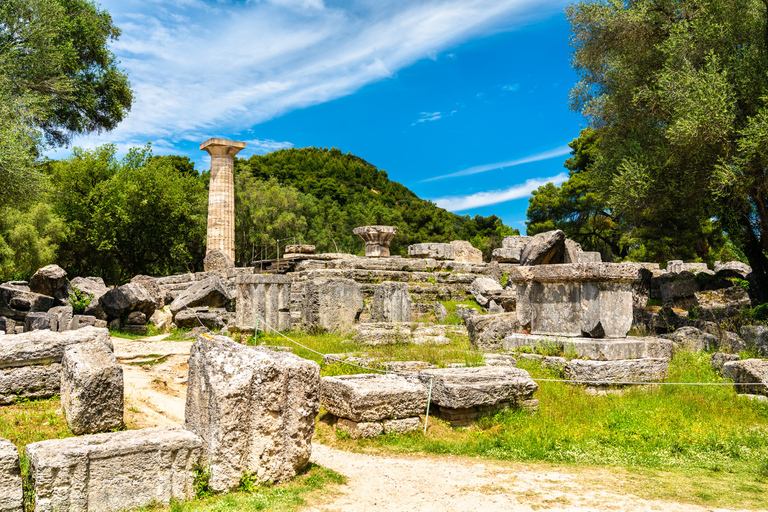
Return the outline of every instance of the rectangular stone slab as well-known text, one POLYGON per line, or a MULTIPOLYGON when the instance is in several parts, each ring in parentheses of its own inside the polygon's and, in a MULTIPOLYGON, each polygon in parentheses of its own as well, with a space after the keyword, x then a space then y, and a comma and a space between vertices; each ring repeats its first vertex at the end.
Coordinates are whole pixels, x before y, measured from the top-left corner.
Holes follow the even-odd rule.
POLYGON ((109 332, 106 328, 86 327, 73 331, 59 332, 45 331, 35 331, 12 336, 4 337, 0 341, 0 368, 4 368, 55 363, 60 363, 66 347, 72 344, 99 341, 103 343, 112 351, 112 343, 109 336, 109 332))
POLYGON ((433 378, 432 403, 442 407, 454 409, 466 409, 486 405, 494 405, 507 401, 517 404, 531 397, 538 387, 525 370, 509 366, 486 366, 482 367, 450 368, 423 370, 418 377, 427 388, 433 378))
POLYGON ((176 428, 152 428, 148 429, 117 432, 43 441, 27 445, 26 452, 30 462, 30 470, 34 483, 34 512, 64 511, 75 512, 114 512, 147 505, 154 502, 167 504, 172 500, 185 500, 194 497, 194 469, 200 460, 202 445, 200 438, 191 432, 176 428))
POLYGON ((22 481, 20 467, 20 459, 16 446, 6 439, 0 438, 0 512, 23 512, 23 494, 22 481))
POLYGON ((203 440, 204 460, 211 472, 210 485, 214 491, 223 491, 236 488, 244 474, 250 473, 260 482, 279 482, 292 478, 309 462, 315 417, 319 409, 320 368, 318 364, 286 352, 275 352, 266 348, 241 345, 226 337, 201 335, 191 349, 189 361, 189 375, 185 414, 187 429, 198 434, 203 440))
POLYGON ((61 363, 53 363, 52 364, 9 368, 0 368, 0 405, 7 405, 15 403, 19 399, 40 399, 52 397, 60 393, 61 371, 61 363))
POLYGON ((409 380, 402 376, 387 374, 359 374, 323 378, 321 386, 321 403, 326 410, 335 416, 358 422, 372 422, 387 419, 397 419, 415 416, 426 413, 427 399, 427 389, 420 383, 409 380))
POLYGON ((596 361, 573 359, 566 365, 565 372, 568 379, 574 381, 580 381, 589 385, 608 385, 621 382, 655 382, 663 380, 667 375, 668 361, 661 359, 642 359, 607 361, 596 361))
POLYGON ((505 350, 513 350, 523 347, 546 347, 567 352, 574 351, 578 358, 585 358, 595 360, 611 360, 657 358, 670 360, 674 353, 674 345, 672 341, 654 337, 600 338, 576 338, 515 333, 505 337, 502 341, 502 345, 505 350))

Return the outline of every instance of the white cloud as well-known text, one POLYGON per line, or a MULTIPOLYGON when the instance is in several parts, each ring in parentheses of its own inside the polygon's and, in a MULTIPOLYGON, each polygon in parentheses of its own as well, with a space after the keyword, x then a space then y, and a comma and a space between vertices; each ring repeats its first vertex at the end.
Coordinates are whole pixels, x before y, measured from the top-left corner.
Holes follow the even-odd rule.
POLYGON ((554 158, 568 154, 572 151, 568 144, 557 148, 518 159, 477 166, 460 171, 429 178, 421 181, 421 183, 439 180, 447 178, 461 177, 486 172, 492 170, 505 168, 548 159, 554 158))
POLYGON ((252 140, 246 140, 246 147, 242 155, 238 155, 241 157, 248 153, 257 154, 266 154, 281 149, 293 148, 294 144, 286 141, 280 142, 269 139, 262 140, 260 139, 254 139, 252 140))
POLYGON ((420 123, 434 121, 438 120, 442 118, 442 112, 421 112, 421 117, 411 124, 415 125, 420 123))
POLYGON ((512 83, 514 84, 510 84, 502 86, 502 89, 506 91, 515 92, 519 91, 520 87, 520 83, 512 83))
POLYGON ((506 189, 480 192, 468 195, 452 196, 434 199, 431 200, 440 207, 453 212, 458 212, 518 199, 524 198, 530 195, 532 191, 547 183, 552 182, 557 186, 568 179, 567 173, 561 173, 555 176, 547 178, 535 178, 527 180, 525 183, 513 186, 506 189))
POLYGON ((266 0, 246 2, 204 2, 200 0, 105 0, 101 3, 110 10, 124 34, 112 47, 131 81, 136 97, 131 113, 113 132, 96 137, 100 142, 163 139, 176 142, 205 140, 212 132, 237 133, 285 113, 348 95, 368 84, 394 75, 399 69, 471 38, 517 27, 562 9, 563 0, 463 0, 387 1, 357 0, 339 7, 316 0, 266 0))

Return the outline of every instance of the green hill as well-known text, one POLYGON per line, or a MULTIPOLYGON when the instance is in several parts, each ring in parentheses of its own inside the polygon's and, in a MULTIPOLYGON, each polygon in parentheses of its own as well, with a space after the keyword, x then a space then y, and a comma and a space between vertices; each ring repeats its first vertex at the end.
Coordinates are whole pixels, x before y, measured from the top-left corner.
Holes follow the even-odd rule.
MULTIPOLYGON (((392 225, 399 227, 399 233, 392 243, 391 254, 406 255, 408 245, 421 242, 448 242, 452 240, 469 240, 489 257, 492 248, 500 246, 501 238, 519 232, 504 225, 497 216, 459 216, 438 207, 433 203, 422 199, 400 183, 389 180, 387 173, 364 160, 349 153, 345 154, 338 149, 311 148, 279 150, 265 155, 254 155, 247 159, 235 159, 235 170, 238 181, 237 187, 244 202, 250 196, 243 193, 244 187, 251 186, 259 180, 263 183, 272 180, 282 187, 290 187, 298 191, 296 199, 306 220, 306 227, 297 226, 298 233, 294 234, 284 231, 282 237, 302 235, 302 241, 315 244, 318 251, 363 253, 363 241, 351 232, 357 226, 377 224, 392 225)), ((262 237, 257 240, 251 240, 251 245, 265 245, 262 237)), ((248 245, 244 238, 239 245, 248 245)))

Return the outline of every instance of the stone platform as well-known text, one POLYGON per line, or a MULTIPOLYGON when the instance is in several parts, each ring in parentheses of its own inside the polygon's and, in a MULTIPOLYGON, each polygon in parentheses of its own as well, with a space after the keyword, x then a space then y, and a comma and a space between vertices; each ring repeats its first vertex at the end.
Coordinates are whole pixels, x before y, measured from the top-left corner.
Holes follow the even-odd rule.
POLYGON ((669 340, 653 337, 599 338, 594 338, 551 336, 515 333, 507 336, 502 341, 503 349, 513 351, 524 347, 533 349, 544 347, 567 353, 575 353, 577 357, 603 361, 633 359, 655 358, 669 360, 674 355, 674 343, 669 340))

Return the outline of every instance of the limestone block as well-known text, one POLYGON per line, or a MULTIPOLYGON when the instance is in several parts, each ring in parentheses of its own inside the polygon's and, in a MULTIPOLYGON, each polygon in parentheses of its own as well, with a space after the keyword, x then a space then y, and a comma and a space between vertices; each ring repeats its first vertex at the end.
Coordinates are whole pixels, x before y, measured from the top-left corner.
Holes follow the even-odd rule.
POLYGON ((411 322, 412 301, 408 283, 386 281, 375 287, 373 300, 371 304, 371 320, 375 322, 411 322))
POLYGON ((229 325, 234 318, 234 314, 221 308, 210 309, 206 307, 197 307, 190 309, 183 309, 176 314, 174 321, 177 327, 186 328, 192 328, 200 326, 200 322, 209 329, 218 331, 229 325))
POLYGON ((150 318, 156 308, 155 299, 140 283, 128 283, 108 291, 99 300, 99 305, 102 308, 108 319, 122 319, 134 311, 140 311, 150 318))
POLYGON ((191 432, 176 428, 150 428, 43 441, 27 445, 26 453, 30 463, 30 472, 34 482, 34 512, 70 511, 75 512, 115 512, 158 503, 169 504, 171 500, 186 500, 194 497, 194 469, 200 460, 202 444, 200 438, 191 432))
POLYGON ((516 360, 513 356, 502 354, 487 353, 483 355, 484 362, 488 366, 516 366, 516 360))
POLYGON ((741 337, 744 341, 747 349, 752 350, 763 356, 768 356, 768 329, 764 326, 756 326, 753 325, 741 327, 740 332, 741 337))
POLYGON ((106 328, 107 324, 106 320, 99 319, 94 316, 86 315, 73 315, 73 316, 66 330, 74 330, 82 328, 91 326, 99 328, 106 328))
POLYGON ((510 313, 502 313, 487 315, 475 315, 467 318, 466 322, 469 340, 473 348, 485 352, 499 351, 502 347, 502 340, 507 336, 520 330, 516 312, 510 313))
POLYGON ((536 350, 549 349, 560 350, 576 353, 577 357, 595 360, 654 359, 661 359, 670 360, 674 353, 675 345, 672 341, 653 337, 631 337, 614 339, 558 337, 514 333, 505 337, 502 343, 503 350, 515 350, 525 347, 536 350))
POLYGON ((308 463, 311 452, 311 440, 314 433, 314 419, 319 409, 320 368, 316 363, 286 352, 276 352, 260 347, 244 346, 222 336, 200 335, 192 348, 189 360, 189 377, 186 404, 186 428, 203 438, 204 462, 211 470, 210 486, 214 491, 223 491, 237 488, 242 476, 249 472, 260 482, 278 482, 292 478, 308 463))
POLYGON ((566 238, 564 244, 564 250, 563 259, 562 263, 583 263, 582 258, 583 252, 581 245, 574 241, 570 239, 566 238))
POLYGON ((433 306, 433 311, 436 318, 438 322, 444 322, 449 315, 447 308, 443 304, 439 302, 435 302, 433 306))
POLYGON ((231 296, 227 286, 222 281, 218 276, 211 276, 203 280, 197 282, 179 294, 175 300, 170 304, 170 311, 174 316, 183 309, 201 306, 207 306, 211 308, 222 308, 229 309, 231 305, 231 296))
POLYGON ((420 417, 411 417, 413 418, 408 418, 385 420, 382 423, 384 433, 386 434, 390 433, 401 434, 413 431, 419 430, 424 427, 420 417))
POLYGON ((20 459, 16 446, 6 439, 0 438, 0 512, 23 512, 23 494, 22 481, 20 467, 20 459))
POLYGON ((208 251, 204 259, 204 271, 208 272, 218 270, 224 270, 235 267, 235 265, 228 255, 222 251, 217 249, 208 251))
POLYGON ((666 334, 662 334, 658 337, 673 341, 677 345, 693 351, 703 351, 719 349, 720 341, 717 336, 703 332, 694 327, 686 326, 678 329, 671 333, 666 334))
POLYGON ((53 297, 63 302, 69 297, 69 285, 67 281, 67 272, 57 265, 54 264, 38 269, 29 282, 29 288, 31 292, 37 293, 53 297))
POLYGON ((581 263, 598 263, 602 262, 602 257, 600 252, 594 251, 581 251, 579 261, 581 263))
POLYGON ((492 251, 492 260, 501 263, 511 263, 515 264, 519 263, 522 251, 521 249, 503 248, 497 248, 492 251))
POLYGON ((738 261, 732 261, 724 263, 716 260, 714 267, 714 271, 719 274, 722 272, 724 277, 738 277, 744 279, 746 279, 748 275, 752 273, 752 268, 748 265, 738 261), (726 273, 731 273, 731 275, 726 275, 726 273))
POLYGON ((438 260, 455 260, 455 247, 449 243, 421 243, 411 245, 408 248, 408 255, 417 258, 430 258, 438 260))
POLYGON ((722 374, 724 378, 732 380, 736 385, 736 389, 737 393, 759 394, 768 395, 768 360, 751 359, 725 362, 722 368, 722 374))
POLYGON ((504 288, 495 280, 485 277, 479 277, 473 281, 469 288, 469 290, 472 294, 477 302, 482 306, 486 306, 489 301, 489 292, 500 291, 504 288))
POLYGON ((24 325, 24 331, 27 332, 38 330, 51 330, 51 323, 50 318, 47 313, 28 313, 25 318, 24 325))
POLYGON ((383 434, 384 432, 383 424, 380 422, 357 422, 344 418, 338 418, 336 424, 337 429, 348 433, 351 439, 371 438, 383 434))
POLYGON ((105 284, 101 277, 76 277, 70 281, 73 288, 75 287, 85 294, 92 296, 92 302, 97 303, 100 297, 110 290, 105 284))
POLYGON ((289 253, 298 255, 299 254, 315 254, 316 246, 308 244, 295 244, 293 245, 289 245, 285 246, 285 253, 287 254, 289 253))
MULTIPOLYGON (((139 284, 146 290, 153 299, 155 304, 155 309, 162 309, 165 304, 165 290, 161 288, 156 278, 145 275, 137 275, 132 278, 130 282, 139 284)), ((152 315, 147 315, 148 317, 152 315)))
POLYGON ((9 405, 14 403, 19 399, 33 400, 53 397, 60 393, 61 364, 57 363, 43 365, 27 366, 4 368, 0 366, 0 405, 9 405))
POLYGON ((277 330, 287 330, 292 327, 291 308, 292 278, 288 275, 247 275, 237 277, 236 325, 239 327, 253 329, 258 322, 258 330, 268 330, 264 323, 277 330))
POLYGON ((456 240, 450 242, 454 249, 454 261, 458 262, 475 263, 483 263, 483 258, 482 251, 472 246, 470 242, 461 240, 456 240))
POLYGON ((684 264, 682 260, 671 260, 667 262, 666 273, 679 273, 683 271, 683 264, 684 264))
POLYGON ((427 391, 421 383, 411 381, 401 376, 389 374, 358 374, 323 378, 321 388, 321 403, 326 410, 335 416, 358 422, 371 422, 386 419, 398 419, 416 416, 425 412, 427 403, 427 391))
POLYGON ((0 368, 4 368, 34 365, 44 365, 52 363, 60 363, 65 349, 68 345, 97 341, 102 342, 112 350, 112 343, 107 329, 92 327, 86 327, 81 329, 59 333, 48 331, 37 331, 20 334, 0 344, 0 368))
POLYGON ((711 309, 721 308, 719 309, 732 308, 740 309, 751 306, 751 300, 746 290, 740 286, 733 286, 716 290, 698 291, 694 293, 694 299, 696 304, 702 308, 711 309))
POLYGON ((5 285, 0 285, 0 315, 23 323, 26 316, 29 312, 45 312, 56 305, 56 301, 53 297, 32 292, 17 287, 5 285))
POLYGON ((733 361, 737 361, 741 358, 738 354, 718 353, 713 353, 710 362, 710 366, 717 371, 721 372, 725 363, 733 361))
POLYGON ((533 237, 527 236, 506 236, 502 241, 502 248, 507 249, 513 249, 521 251, 525 246, 533 237))
POLYGON ((163 332, 168 332, 170 329, 170 325, 173 321, 173 316, 169 311, 161 310, 156 310, 153 314, 149 319, 149 323, 151 323, 154 327, 163 332))
POLYGON ((529 240, 522 252, 520 260, 520 265, 526 266, 556 263, 562 263, 565 251, 565 235, 563 231, 559 230, 555 230, 535 235, 529 240))
POLYGON ((61 402, 68 425, 75 435, 92 434, 121 428, 123 424, 124 389, 123 380, 123 371, 112 352, 101 342, 92 342, 72 345, 65 349, 62 361, 61 392, 61 402))
POLYGON ((8 334, 15 334, 16 321, 5 317, 0 317, 0 330, 8 334))
POLYGON ((664 305, 671 307, 686 307, 695 303, 695 293, 699 291, 699 285, 696 279, 684 279, 663 283, 660 287, 661 297, 664 305))
POLYGON ((531 397, 538 387, 525 370, 509 366, 485 366, 483 367, 448 368, 423 370, 418 377, 427 388, 433 378, 432 403, 442 407, 453 409, 464 409, 479 406, 495 405, 504 402, 510 402, 517 404, 531 397))
POLYGON ((304 287, 304 299, 301 309, 304 328, 308 330, 321 330, 333 332, 348 332, 358 320, 363 308, 363 295, 361 285, 351 279, 339 278, 318 278, 305 282, 304 287))
POLYGON ((53 331, 61 332, 69 329, 69 325, 73 317, 73 307, 68 305, 69 306, 58 306, 50 309, 47 313, 49 318, 50 328, 53 331))
POLYGON ((606 361, 572 359, 565 368, 565 374, 569 380, 590 385, 608 385, 621 382, 655 382, 664 380, 667 375, 668 361, 663 359, 641 359, 606 361))

